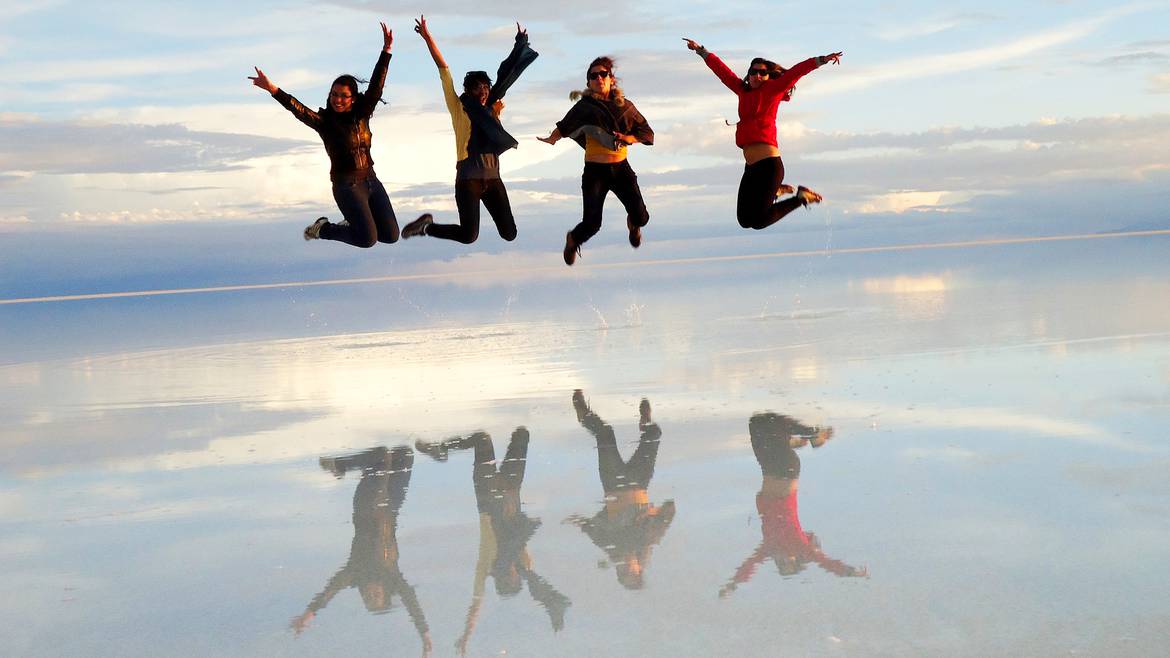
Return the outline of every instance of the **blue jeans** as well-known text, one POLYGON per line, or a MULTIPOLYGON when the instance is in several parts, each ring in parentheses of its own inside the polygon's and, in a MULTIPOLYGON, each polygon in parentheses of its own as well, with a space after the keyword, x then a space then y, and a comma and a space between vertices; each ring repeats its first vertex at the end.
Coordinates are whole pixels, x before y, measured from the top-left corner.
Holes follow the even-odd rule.
POLYGON ((341 241, 362 248, 372 247, 378 242, 392 244, 399 240, 399 229, 394 211, 384 187, 376 177, 372 175, 365 179, 354 182, 338 182, 333 185, 333 196, 348 225, 331 223, 322 228, 320 235, 323 239, 341 241))

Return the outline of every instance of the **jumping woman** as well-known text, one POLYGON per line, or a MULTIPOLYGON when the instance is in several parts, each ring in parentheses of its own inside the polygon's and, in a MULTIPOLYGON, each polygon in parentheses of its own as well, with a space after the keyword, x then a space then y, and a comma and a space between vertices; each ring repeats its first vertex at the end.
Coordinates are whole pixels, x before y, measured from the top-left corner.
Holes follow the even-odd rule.
POLYGON ((583 244, 601 229, 603 205, 607 194, 612 190, 626 210, 630 244, 635 248, 640 246, 642 238, 641 230, 648 222, 649 216, 634 172, 627 161, 627 146, 634 143, 653 144, 654 132, 632 102, 625 98, 613 73, 615 64, 611 58, 602 56, 593 60, 587 69, 587 90, 570 93, 570 99, 578 100, 548 137, 536 138, 553 145, 563 137, 571 138, 585 150, 585 163, 582 177, 583 219, 566 237, 563 254, 566 265, 574 265, 583 244))
POLYGON ((518 22, 514 47, 506 59, 499 65, 495 85, 485 71, 469 71, 463 78, 463 95, 456 95, 450 71, 427 27, 425 16, 416 20, 415 31, 422 36, 438 69, 445 99, 456 137, 456 171, 455 194, 460 224, 434 224, 430 213, 424 214, 403 228, 403 238, 425 235, 470 244, 478 238, 480 223, 480 202, 486 207, 503 239, 511 242, 517 236, 517 229, 505 187, 500 177, 498 155, 518 145, 517 141, 503 129, 499 118, 504 106, 503 96, 520 75, 539 55, 528 46, 528 35, 518 22))
POLYGON ((779 102, 790 100, 792 90, 799 79, 828 62, 839 64, 842 52, 807 59, 788 70, 760 56, 752 60, 746 76, 741 79, 719 58, 691 39, 684 38, 688 48, 696 52, 725 86, 738 96, 738 121, 736 129, 736 145, 742 149, 745 160, 745 169, 740 184, 737 203, 737 220, 742 227, 759 230, 772 225, 797 208, 822 201, 821 195, 803 186, 797 188, 794 195, 780 201, 775 200, 779 193, 792 193, 791 186, 784 185, 784 167, 778 147, 776 121, 779 102))
POLYGON ((326 107, 313 111, 272 83, 259 68, 255 68, 256 77, 249 77, 255 86, 267 91, 300 121, 317 132, 324 144, 331 163, 330 176, 334 198, 344 218, 341 223, 331 223, 323 216, 304 229, 304 240, 322 239, 341 241, 357 247, 368 248, 379 242, 391 244, 398 240, 399 229, 391 203, 383 186, 375 175, 370 150, 372 135, 369 126, 369 119, 381 98, 391 55, 392 31, 382 22, 384 45, 365 92, 360 92, 357 79, 351 75, 338 76, 332 83, 326 107))

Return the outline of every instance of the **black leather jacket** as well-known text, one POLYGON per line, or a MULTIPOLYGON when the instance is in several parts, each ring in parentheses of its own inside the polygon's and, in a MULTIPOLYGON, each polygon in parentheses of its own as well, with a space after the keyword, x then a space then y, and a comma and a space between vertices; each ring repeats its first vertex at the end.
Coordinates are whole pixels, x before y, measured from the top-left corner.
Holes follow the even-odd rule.
POLYGON ((373 162, 370 152, 372 134, 369 128, 369 119, 381 98, 391 55, 382 50, 366 90, 355 99, 350 112, 338 113, 329 108, 320 108, 316 111, 311 110, 294 97, 279 89, 272 96, 303 123, 316 131, 322 139, 331 163, 330 178, 333 183, 351 183, 373 176, 373 162))

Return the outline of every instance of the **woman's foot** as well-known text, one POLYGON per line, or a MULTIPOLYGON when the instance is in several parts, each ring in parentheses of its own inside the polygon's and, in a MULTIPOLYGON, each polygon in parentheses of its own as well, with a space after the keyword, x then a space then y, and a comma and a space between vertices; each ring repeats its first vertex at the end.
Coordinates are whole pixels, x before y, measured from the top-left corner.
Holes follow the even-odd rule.
POLYGON ((407 224, 401 231, 401 238, 406 239, 426 234, 426 229, 433 223, 433 219, 431 213, 424 213, 417 219, 407 224))
POLYGON ((795 189, 790 185, 785 184, 781 184, 777 190, 776 196, 781 196, 795 193, 795 189))
POLYGON ((564 262, 569 266, 573 265, 580 254, 580 246, 573 239, 571 232, 566 233, 566 241, 563 253, 564 262))
POLYGON ((823 199, 821 195, 803 186, 798 186, 796 193, 796 197, 800 198, 803 206, 807 207, 810 204, 820 203, 823 199))
POLYGON ((640 247, 642 239, 641 227, 634 224, 629 216, 627 216, 627 226, 629 233, 629 242, 634 249, 640 247))
POLYGON ((329 223, 326 217, 320 217, 312 224, 304 229, 303 236, 306 241, 318 239, 323 228, 325 226, 329 223))

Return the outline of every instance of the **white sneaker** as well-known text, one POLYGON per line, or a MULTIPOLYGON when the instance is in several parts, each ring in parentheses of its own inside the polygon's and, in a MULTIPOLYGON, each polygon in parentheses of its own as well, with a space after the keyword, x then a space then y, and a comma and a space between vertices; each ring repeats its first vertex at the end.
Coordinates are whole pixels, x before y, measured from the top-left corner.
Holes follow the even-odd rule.
POLYGON ((319 239, 321 230, 329 223, 326 217, 320 217, 312 224, 304 229, 303 236, 306 241, 319 239))

